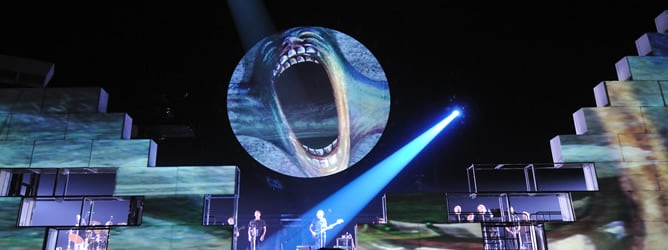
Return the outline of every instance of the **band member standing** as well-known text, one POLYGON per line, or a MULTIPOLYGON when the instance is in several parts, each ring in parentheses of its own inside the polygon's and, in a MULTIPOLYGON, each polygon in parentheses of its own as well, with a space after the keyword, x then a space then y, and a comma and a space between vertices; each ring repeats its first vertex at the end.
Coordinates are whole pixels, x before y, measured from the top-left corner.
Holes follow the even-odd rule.
POLYGON ((327 220, 324 216, 324 211, 319 209, 316 213, 316 218, 314 218, 309 227, 311 233, 315 240, 316 249, 324 248, 326 244, 326 233, 328 225, 327 224, 327 220))
POLYGON ((238 238, 240 235, 240 230, 244 229, 245 227, 240 228, 239 229, 235 223, 235 219, 233 216, 229 216, 225 224, 232 227, 232 240, 233 238, 232 245, 232 249, 237 249, 238 239, 238 238))
POLYGON ((326 232, 331 229, 335 226, 343 223, 343 219, 337 219, 335 223, 328 225, 327 220, 324 216, 324 211, 319 209, 316 213, 316 216, 310 224, 309 229, 311 233, 315 240, 316 249, 325 248, 327 241, 326 232))
POLYGON ((451 215, 450 220, 450 222, 454 222, 461 223, 462 221, 461 213, 462 211, 462 207, 459 205, 457 205, 453 207, 453 209, 454 215, 451 215))
POLYGON ((254 215, 254 219, 249 222, 248 229, 248 237, 250 246, 250 250, 258 250, 261 246, 261 242, 264 241, 267 228, 266 222, 261 218, 261 213, 259 210, 255 210, 254 215))

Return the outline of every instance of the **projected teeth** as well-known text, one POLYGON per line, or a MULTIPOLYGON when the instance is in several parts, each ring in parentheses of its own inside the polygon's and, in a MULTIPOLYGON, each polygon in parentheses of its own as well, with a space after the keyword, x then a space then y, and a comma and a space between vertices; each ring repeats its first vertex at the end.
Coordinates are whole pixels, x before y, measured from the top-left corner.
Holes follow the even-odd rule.
POLYGON ((316 165, 321 168, 329 168, 331 166, 329 162, 325 160, 313 159, 312 161, 314 165, 316 165))
POLYGON ((333 142, 322 148, 312 148, 302 144, 302 148, 306 151, 315 156, 324 156, 332 152, 332 149, 336 147, 338 143, 338 138, 333 141, 333 142))
POLYGON ((295 49, 294 48, 289 50, 288 51, 287 56, 290 57, 292 57, 296 55, 297 53, 295 49))
POLYGON ((309 46, 295 46, 287 51, 286 54, 282 55, 279 59, 272 72, 272 75, 275 77, 281 74, 287 69, 293 65, 304 62, 310 62, 314 63, 319 64, 319 62, 316 58, 320 56, 319 52, 313 48, 309 46))
POLYGON ((338 158, 336 157, 329 157, 328 160, 328 164, 331 166, 336 166, 338 163, 338 158))

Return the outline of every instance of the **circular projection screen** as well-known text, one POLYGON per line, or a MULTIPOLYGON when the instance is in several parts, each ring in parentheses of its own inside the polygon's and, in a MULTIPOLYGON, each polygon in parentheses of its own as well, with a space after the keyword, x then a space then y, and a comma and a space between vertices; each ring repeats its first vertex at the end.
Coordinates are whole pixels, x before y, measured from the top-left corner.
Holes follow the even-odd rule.
POLYGON ((249 50, 236 67, 230 81, 227 96, 227 110, 231 126, 236 137, 244 149, 257 161, 267 168, 282 174, 302 178, 323 177, 341 172, 359 161, 369 153, 379 140, 388 121, 390 106, 390 98, 387 78, 378 61, 367 48, 350 36, 337 31, 321 27, 296 27, 262 39, 249 50))

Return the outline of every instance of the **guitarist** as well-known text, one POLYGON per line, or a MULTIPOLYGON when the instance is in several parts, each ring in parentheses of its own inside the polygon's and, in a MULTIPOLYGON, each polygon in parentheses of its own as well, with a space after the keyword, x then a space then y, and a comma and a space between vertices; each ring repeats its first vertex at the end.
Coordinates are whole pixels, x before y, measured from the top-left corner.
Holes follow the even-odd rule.
POLYGON ((315 249, 325 248, 326 244, 326 232, 331 229, 335 226, 342 223, 344 221, 341 219, 337 220, 335 224, 329 225, 327 224, 327 220, 324 216, 324 211, 319 209, 316 213, 316 218, 314 218, 309 227, 311 233, 315 240, 315 244, 316 248, 315 249))

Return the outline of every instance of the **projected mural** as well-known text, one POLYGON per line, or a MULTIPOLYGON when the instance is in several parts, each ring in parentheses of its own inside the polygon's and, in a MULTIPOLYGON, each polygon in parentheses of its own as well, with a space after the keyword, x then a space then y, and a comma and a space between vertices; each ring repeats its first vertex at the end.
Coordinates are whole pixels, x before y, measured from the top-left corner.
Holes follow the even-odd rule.
POLYGON ((341 172, 359 161, 371 151, 383 133, 389 116, 390 100, 388 81, 378 61, 368 49, 350 36, 337 31, 321 27, 295 27, 265 38, 252 47, 238 64, 232 76, 228 90, 227 101, 228 115, 234 134, 245 150, 262 165, 274 171, 290 176, 307 178, 327 176, 341 172))

